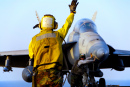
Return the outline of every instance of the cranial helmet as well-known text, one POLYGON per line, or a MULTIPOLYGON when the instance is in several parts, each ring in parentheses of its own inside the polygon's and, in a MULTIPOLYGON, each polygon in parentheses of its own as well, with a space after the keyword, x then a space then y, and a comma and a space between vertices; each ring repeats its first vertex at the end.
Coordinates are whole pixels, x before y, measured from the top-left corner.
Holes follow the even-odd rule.
POLYGON ((86 59, 85 58, 85 54, 80 54, 79 57, 79 59, 82 58, 86 59))
POLYGON ((55 21, 55 17, 53 15, 47 14, 43 16, 41 20, 40 27, 39 25, 40 29, 46 30, 57 29, 58 25, 59 24, 55 21))

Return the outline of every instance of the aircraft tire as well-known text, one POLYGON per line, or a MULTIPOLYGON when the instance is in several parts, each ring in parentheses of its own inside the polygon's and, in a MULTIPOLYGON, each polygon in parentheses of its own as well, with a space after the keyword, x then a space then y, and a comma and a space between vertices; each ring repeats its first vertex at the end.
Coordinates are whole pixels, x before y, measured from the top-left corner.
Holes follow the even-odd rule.
POLYGON ((71 74, 73 73, 70 72, 67 78, 69 84, 71 84, 71 74))
POLYGON ((88 87, 92 87, 92 84, 88 84, 88 87))
POLYGON ((99 86, 97 87, 106 87, 106 83, 104 78, 100 78, 99 81, 99 86))

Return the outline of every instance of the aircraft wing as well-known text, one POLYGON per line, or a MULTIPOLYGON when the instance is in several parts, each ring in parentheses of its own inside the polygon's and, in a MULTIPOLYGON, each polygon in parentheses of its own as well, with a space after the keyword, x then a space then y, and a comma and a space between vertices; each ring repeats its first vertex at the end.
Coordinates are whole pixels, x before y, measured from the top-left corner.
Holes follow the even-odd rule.
POLYGON ((72 67, 71 62, 70 64, 67 54, 68 56, 67 51, 69 50, 78 42, 74 41, 72 42, 70 42, 62 44, 62 47, 64 55, 62 56, 64 56, 63 59, 63 69, 66 70, 70 70, 72 67))
POLYGON ((109 56, 105 61, 101 63, 100 68, 113 68, 117 70, 122 71, 124 67, 130 67, 130 51, 122 50, 114 49, 111 47, 109 47, 110 52, 109 56))
POLYGON ((75 45, 75 43, 78 43, 75 41, 73 42, 63 43, 62 46, 63 51, 64 50, 68 50, 69 49, 75 45))
POLYGON ((28 50, 18 50, 16 51, 10 51, 0 52, 0 56, 7 55, 28 55, 29 51, 28 53, 28 50))
POLYGON ((113 54, 121 56, 130 56, 130 51, 120 50, 115 50, 115 52, 113 52, 113 54))
POLYGON ((5 66, 5 61, 7 57, 8 56, 10 60, 10 66, 13 67, 18 67, 23 68, 27 66, 28 64, 29 58, 28 54, 28 50, 20 50, 16 51, 12 51, 0 52, 0 66, 5 66))
MULTIPOLYGON (((16 67, 23 68, 28 66, 29 62, 29 55, 27 54, 29 54, 28 50, 18 50, 16 51, 10 51, 0 52, 0 66, 4 66, 3 67, 5 66, 5 61, 7 57, 8 56, 10 60, 10 66, 12 67, 16 67)), ((66 50, 72 47, 76 42, 68 42, 70 43, 66 43, 62 44, 62 46, 63 50, 66 50)))

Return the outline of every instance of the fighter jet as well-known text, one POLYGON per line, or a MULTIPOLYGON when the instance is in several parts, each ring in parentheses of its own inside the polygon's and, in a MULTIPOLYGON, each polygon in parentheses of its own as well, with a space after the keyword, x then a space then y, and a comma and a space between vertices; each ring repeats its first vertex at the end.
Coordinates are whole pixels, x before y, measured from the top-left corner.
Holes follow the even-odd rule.
MULTIPOLYGON (((128 61, 130 60, 130 51, 118 50, 114 49, 112 46, 108 45, 98 33, 97 30, 96 24, 93 22, 95 21, 97 12, 96 11, 92 19, 92 20, 87 18, 83 18, 77 21, 74 27, 72 32, 70 34, 68 38, 67 43, 73 43, 73 47, 72 44, 70 47, 72 48, 66 48, 68 49, 64 50, 64 54, 66 55, 66 59, 69 61, 69 65, 73 65, 75 61, 79 59, 79 54, 86 54, 86 57, 90 57, 90 53, 92 53, 96 59, 97 60, 90 64, 88 64, 86 71, 88 72, 86 72, 89 76, 89 81, 85 81, 90 83, 88 83, 88 85, 91 84, 91 86, 90 87, 95 85, 96 83, 94 77, 101 77, 103 76, 103 72, 99 69, 111 68, 114 69, 118 71, 122 71, 126 68, 124 67, 130 67, 130 65, 128 61)), ((103 78, 102 77, 99 81, 99 83, 101 87, 105 87, 105 79, 103 78)), ((70 84, 70 76, 68 80, 70 84)))
MULTIPOLYGON (((88 65, 88 67, 86 67, 87 72, 85 72, 89 75, 89 79, 84 80, 89 83, 86 84, 93 86, 96 84, 94 77, 101 77, 103 76, 103 72, 100 69, 112 68, 118 71, 122 71, 126 68, 124 67, 130 67, 130 62, 129 64, 130 58, 130 51, 120 50, 115 49, 111 46, 107 44, 103 38, 98 34, 96 24, 93 22, 95 21, 97 12, 96 12, 93 17, 92 20, 87 18, 83 18, 79 20, 78 20, 74 27, 72 32, 70 33, 68 37, 67 42, 63 43, 62 46, 63 51, 64 55, 64 59, 63 60, 64 64, 63 69, 63 73, 65 74, 69 72, 68 80, 70 84, 70 77, 71 73, 70 71, 74 63, 78 58, 79 60, 79 54, 83 53, 86 54, 86 57, 89 57, 91 52, 92 54, 96 60, 88 65)), ((12 68, 10 67, 18 67, 25 68, 22 73, 23 79, 27 82, 31 82, 32 80, 33 68, 30 62, 29 61, 28 50, 22 50, 20 51, 14 51, 4 52, 0 52, 0 66, 4 66, 4 67, 3 71, 6 72, 12 71, 12 68)), ((101 87, 105 87, 105 79, 103 78, 102 77, 99 81, 99 85, 101 85, 101 87)), ((84 77, 86 77, 85 74, 84 77)), ((90 87, 89 85, 88 87, 90 87)))
MULTIPOLYGON (((79 20, 78 20, 68 38, 67 43, 73 43, 73 47, 72 44, 70 49, 68 48, 63 52, 67 55, 66 58, 69 61, 70 65, 73 65, 75 61, 79 59, 79 54, 83 54, 82 53, 86 55, 86 57, 90 57, 90 53, 92 53, 96 59, 97 60, 90 64, 88 64, 86 71, 88 72, 86 72, 89 76, 89 81, 85 81, 90 83, 87 83, 92 85, 90 87, 95 85, 96 83, 94 77, 101 77, 103 76, 103 72, 99 69, 111 68, 114 69, 118 71, 122 71, 126 68, 124 67, 130 67, 129 61, 130 57, 130 51, 118 50, 114 49, 112 46, 108 45, 98 33, 97 30, 97 28, 94 22, 95 21, 97 12, 96 11, 92 19, 93 20, 91 20, 87 18, 83 18, 79 20)), ((105 87, 105 80, 106 79, 102 78, 99 81, 99 85, 100 83, 101 87, 105 87)), ((70 76, 69 78, 69 84, 70 82, 70 76)))

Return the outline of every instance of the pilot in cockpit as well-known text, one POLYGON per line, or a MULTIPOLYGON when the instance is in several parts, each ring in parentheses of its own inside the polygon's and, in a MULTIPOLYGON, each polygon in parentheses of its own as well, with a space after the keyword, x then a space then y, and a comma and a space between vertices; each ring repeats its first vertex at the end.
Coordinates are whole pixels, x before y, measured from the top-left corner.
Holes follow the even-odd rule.
POLYGON ((97 31, 97 29, 95 24, 92 20, 85 18, 80 20, 75 24, 74 31, 76 32, 83 33, 91 31, 96 33, 97 31))

